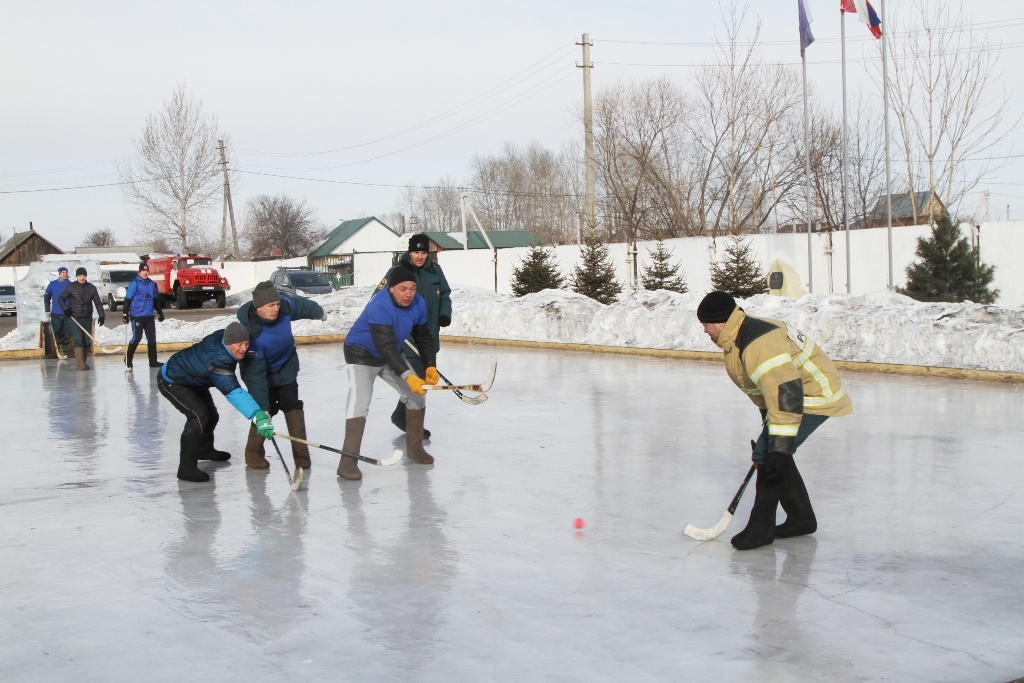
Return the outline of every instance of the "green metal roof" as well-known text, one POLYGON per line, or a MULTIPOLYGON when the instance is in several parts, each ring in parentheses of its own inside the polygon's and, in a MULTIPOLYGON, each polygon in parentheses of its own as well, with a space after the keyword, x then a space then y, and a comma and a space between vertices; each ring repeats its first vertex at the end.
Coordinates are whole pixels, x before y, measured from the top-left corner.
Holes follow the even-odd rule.
POLYGON ((316 257, 329 255, 340 245, 356 233, 371 221, 376 220, 397 235, 399 234, 374 216, 361 218, 348 220, 341 223, 334 229, 330 232, 324 242, 310 256, 316 257))
MULTIPOLYGON (((527 230, 491 230, 486 232, 495 248, 508 248, 532 246, 541 244, 540 240, 527 230)), ((462 243, 454 238, 449 233, 443 232, 429 231, 424 233, 443 249, 463 249, 462 243)), ((468 233, 468 249, 487 249, 488 245, 479 230, 473 230, 468 233)))

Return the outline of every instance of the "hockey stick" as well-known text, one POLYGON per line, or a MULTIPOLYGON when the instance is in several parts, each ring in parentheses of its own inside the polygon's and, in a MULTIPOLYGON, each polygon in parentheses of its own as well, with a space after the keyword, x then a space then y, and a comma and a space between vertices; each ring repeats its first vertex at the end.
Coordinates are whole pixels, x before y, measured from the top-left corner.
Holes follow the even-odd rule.
POLYGON ((84 328, 74 317, 69 317, 97 347, 105 354, 113 354, 118 352, 123 347, 119 346, 110 349, 105 347, 97 341, 95 337, 84 328))
MULTIPOLYGON (((469 397, 465 395, 458 389, 453 389, 456 396, 466 403, 472 405, 478 405, 486 401, 489 397, 483 393, 481 395, 474 397, 469 397)), ((418 349, 406 339, 405 343, 415 354, 419 355, 418 349)), ((451 386, 451 382, 444 375, 439 372, 439 376, 447 383, 451 386)))
POLYGON ((66 360, 68 356, 62 355, 59 342, 52 328, 52 320, 49 327, 54 344, 55 352, 57 356, 60 360, 66 360))
POLYGON ((129 318, 129 323, 126 324, 126 330, 125 335, 126 339, 125 344, 125 353, 124 357, 125 373, 132 372, 132 368, 128 367, 128 358, 129 336, 129 328, 132 324, 131 318, 129 318))
POLYGON ((729 525, 741 498, 746 488, 756 469, 756 464, 751 466, 743 482, 732 501, 727 511, 719 522, 713 527, 709 529, 702 529, 686 524, 683 530, 684 534, 698 541, 705 541, 715 539, 724 532, 729 525))
POLYGON ((292 441, 305 444, 309 446, 333 452, 348 457, 375 465, 385 467, 393 465, 401 460, 403 453, 402 449, 396 449, 392 457, 385 460, 379 460, 375 459, 323 445, 296 437, 280 433, 275 433, 276 436, 292 441))
POLYGON ((303 477, 303 470, 301 467, 297 467, 297 471, 294 480, 286 463, 275 439, 271 438, 272 443, 281 461, 289 481, 292 491, 299 491, 303 477))

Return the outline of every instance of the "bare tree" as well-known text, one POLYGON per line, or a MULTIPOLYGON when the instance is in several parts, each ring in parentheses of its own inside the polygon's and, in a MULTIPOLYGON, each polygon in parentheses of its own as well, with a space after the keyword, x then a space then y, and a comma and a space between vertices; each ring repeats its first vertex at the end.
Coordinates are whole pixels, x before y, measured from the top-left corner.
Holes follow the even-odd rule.
POLYGON ((895 115, 909 192, 927 190, 939 197, 954 213, 967 193, 976 188, 981 181, 1009 161, 985 159, 986 154, 1002 143, 1021 122, 1021 116, 1013 117, 1007 92, 996 91, 1003 77, 997 72, 998 50, 984 35, 975 32, 961 5, 954 6, 945 0, 916 0, 905 15, 897 12, 890 22, 895 29, 887 31, 891 69, 892 110, 895 115))
POLYGON ((285 259, 304 256, 322 242, 327 232, 320 224, 313 209, 303 200, 298 200, 283 193, 276 196, 260 195, 249 200, 246 207, 243 237, 247 244, 250 256, 254 258, 272 256, 277 249, 285 259))
POLYGON ((91 247, 108 247, 115 246, 117 242, 116 236, 113 230, 108 228, 104 228, 93 231, 87 234, 83 242, 82 246, 91 247))
POLYGON ((174 89, 170 99, 159 113, 149 117, 140 137, 134 141, 136 161, 118 167, 124 197, 139 213, 138 228, 152 238, 163 237, 175 247, 189 250, 206 243, 208 212, 222 195, 222 175, 216 141, 224 138, 215 115, 205 113, 201 102, 192 97, 181 84, 174 89))

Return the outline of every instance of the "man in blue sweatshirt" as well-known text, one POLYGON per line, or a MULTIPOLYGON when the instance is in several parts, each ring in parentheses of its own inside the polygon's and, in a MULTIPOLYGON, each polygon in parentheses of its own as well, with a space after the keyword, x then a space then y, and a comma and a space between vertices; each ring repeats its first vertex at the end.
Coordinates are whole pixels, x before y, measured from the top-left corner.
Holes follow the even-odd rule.
POLYGON ((155 318, 162 323, 164 319, 161 301, 156 283, 149 279, 149 267, 145 262, 139 265, 137 278, 130 283, 125 296, 123 322, 132 325, 132 335, 126 353, 125 361, 128 371, 133 370, 133 357, 144 332, 146 337, 149 365, 152 368, 160 367, 157 357, 155 318))
MULTIPOLYGON (((322 320, 325 312, 319 304, 299 296, 281 297, 269 280, 258 284, 253 291, 252 300, 241 307, 237 314, 238 321, 247 328, 250 339, 249 349, 240 365, 241 377, 248 391, 264 411, 273 416, 280 412, 284 413, 289 435, 306 440, 303 404, 299 397, 297 380, 299 361, 291 324, 293 320, 322 320)), ((248 467, 263 469, 270 467, 265 457, 264 440, 251 425, 245 451, 245 462, 248 467)), ((297 468, 309 469, 311 465, 308 445, 291 441, 294 462, 297 468)))
MULTIPOLYGON (((349 390, 346 406, 346 430, 343 451, 359 454, 375 378, 380 377, 397 391, 407 408, 406 454, 417 463, 431 464, 435 459, 423 449, 423 422, 425 410, 425 384, 435 385, 440 379, 435 366, 436 351, 427 318, 425 300, 417 294, 415 275, 400 264, 388 273, 388 287, 374 294, 346 336, 344 351, 349 382, 349 390), (425 378, 418 377, 403 354, 404 340, 411 336, 425 365, 425 378)), ((341 456, 337 474, 345 479, 361 479, 356 459, 341 456)))
POLYGON ((231 322, 226 329, 212 333, 199 342, 171 356, 158 372, 157 389, 187 418, 180 440, 180 461, 177 478, 189 481, 204 482, 209 480, 209 475, 197 467, 198 460, 226 461, 231 454, 214 448, 214 430, 219 420, 219 415, 210 393, 210 387, 216 387, 247 420, 254 420, 257 432, 265 439, 273 438, 274 428, 269 416, 240 385, 235 375, 236 364, 244 357, 249 345, 249 334, 239 322, 231 322))
POLYGON ((58 279, 48 283, 44 293, 44 311, 50 314, 50 324, 56 347, 70 347, 72 343, 71 338, 72 333, 71 328, 73 324, 64 313, 63 309, 59 306, 52 306, 69 283, 69 271, 67 267, 61 265, 58 269, 58 279))

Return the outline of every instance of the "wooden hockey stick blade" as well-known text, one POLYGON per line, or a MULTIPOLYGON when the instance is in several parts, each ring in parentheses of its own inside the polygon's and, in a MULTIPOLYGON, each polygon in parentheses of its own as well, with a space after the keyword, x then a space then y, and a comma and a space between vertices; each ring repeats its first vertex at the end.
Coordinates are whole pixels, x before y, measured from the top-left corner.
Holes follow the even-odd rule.
POLYGON ((105 347, 73 317, 69 318, 76 324, 103 353, 110 354, 118 353, 124 346, 119 346, 109 349, 105 347))
POLYGON ((305 444, 311 447, 318 448, 339 454, 348 457, 375 465, 385 467, 393 465, 402 459, 403 452, 401 449, 397 449, 390 458, 384 460, 380 460, 357 454, 351 453, 303 439, 280 433, 275 432, 275 436, 292 441, 305 444))
POLYGON ((709 529, 702 529, 686 524, 683 530, 684 534, 698 541, 706 541, 714 539, 723 533, 730 524, 733 514, 727 511, 718 524, 709 529))
POLYGON ((291 487, 293 491, 299 491, 303 479, 304 469, 298 466, 294 482, 292 482, 291 487))
MULTIPOLYGON (((478 405, 488 400, 488 397, 484 392, 477 396, 470 397, 465 395, 458 388, 452 388, 454 394, 462 401, 470 405, 478 405)), ((419 356, 419 351, 407 338, 405 341, 406 346, 419 356)), ((491 378, 487 388, 489 388, 493 380, 496 369, 496 360, 493 360, 492 367, 491 378)), ((442 380, 451 385, 450 380, 438 371, 438 373, 442 380)))
POLYGON ((54 332, 53 332, 52 323, 49 328, 51 333, 51 336, 53 340, 55 352, 57 356, 60 360, 66 360, 67 356, 61 353, 60 346, 59 342, 54 332))

